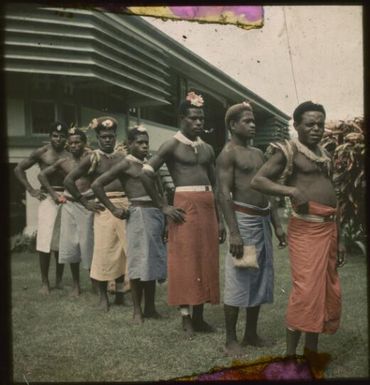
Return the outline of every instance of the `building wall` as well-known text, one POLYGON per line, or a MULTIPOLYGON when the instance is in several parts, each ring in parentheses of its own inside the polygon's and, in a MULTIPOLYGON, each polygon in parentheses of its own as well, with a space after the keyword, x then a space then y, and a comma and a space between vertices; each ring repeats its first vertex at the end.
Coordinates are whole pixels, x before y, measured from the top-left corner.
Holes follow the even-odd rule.
POLYGON ((12 98, 6 98, 7 112, 7 130, 9 136, 23 136, 26 134, 25 129, 25 113, 24 100, 20 99, 12 98))
MULTIPOLYGON (((39 201, 31 196, 27 191, 26 193, 26 227, 23 232, 28 235, 32 235, 37 229, 37 222, 39 201)), ((33 149, 29 148, 10 148, 9 151, 9 161, 12 163, 18 163, 25 158, 29 156, 33 149)), ((37 177, 40 170, 37 164, 28 169, 26 172, 27 177, 31 185, 35 188, 39 188, 40 184, 37 177)), ((40 147, 42 144, 40 142, 40 147)))
MULTIPOLYGON (((169 139, 174 135, 177 130, 175 127, 167 126, 163 125, 147 120, 141 119, 141 123, 147 130, 149 134, 150 151, 157 151, 161 144, 165 141, 169 139)), ((129 118, 129 126, 130 128, 136 125, 136 119, 129 118)))

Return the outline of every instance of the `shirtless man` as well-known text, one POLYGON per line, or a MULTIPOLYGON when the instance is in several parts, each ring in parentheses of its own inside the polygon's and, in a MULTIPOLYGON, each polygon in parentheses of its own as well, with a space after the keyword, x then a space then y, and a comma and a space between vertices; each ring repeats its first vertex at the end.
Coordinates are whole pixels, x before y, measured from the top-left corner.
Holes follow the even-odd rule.
MULTIPOLYGON (((29 157, 21 161, 16 167, 14 171, 17 178, 23 185, 32 197, 37 198, 40 202, 38 212, 38 226, 36 244, 36 249, 39 253, 39 257, 42 285, 40 292, 44 294, 50 294, 50 289, 48 275, 49 269, 51 248, 50 247, 53 234, 53 230, 58 209, 58 205, 50 195, 47 195, 45 189, 36 189, 32 187, 27 178, 26 174, 26 170, 37 164, 41 170, 53 164, 59 159, 70 155, 65 149, 67 131, 67 127, 64 123, 56 122, 51 125, 49 131, 50 143, 43 146, 33 151, 29 157)), ((58 172, 54 172, 50 177, 50 183, 60 199, 59 203, 65 200, 58 192, 63 192, 63 175, 58 172)), ((56 267, 56 288, 61 288, 61 281, 63 275, 64 265, 58 263, 58 253, 55 251, 56 267)))
POLYGON ((224 241, 225 235, 222 221, 218 221, 218 215, 212 190, 215 185, 214 162, 214 152, 211 146, 199 139, 204 123, 203 98, 191 91, 180 105, 180 131, 172 138, 161 145, 157 152, 143 168, 141 177, 147 192, 156 204, 170 219, 168 230, 168 301, 169 305, 179 306, 182 317, 182 325, 186 338, 192 338, 194 331, 211 333, 215 329, 203 320, 203 303, 219 304, 219 248, 218 243, 224 241), (167 166, 176 187, 174 200, 174 204, 177 208, 166 205, 160 198, 154 187, 154 180, 155 172, 161 167, 164 162, 167 166), (193 307, 192 318, 189 309, 191 304, 193 307))
MULTIPOLYGON (((156 280, 164 280, 166 276, 166 248, 163 239, 165 227, 165 217, 161 210, 155 206, 146 192, 139 177, 149 151, 149 137, 145 127, 139 126, 130 130, 128 134, 129 155, 105 173, 95 180, 91 187, 100 201, 118 218, 123 219, 128 216, 126 233, 127 237, 127 254, 128 272, 134 308, 133 320, 137 323, 143 322, 144 318, 161 318, 155 307, 155 290, 156 280), (129 200, 130 204, 128 211, 117 207, 109 200, 103 188, 117 178, 120 180, 129 200), (145 303, 143 313, 141 307, 141 301, 142 293, 144 293, 145 303)), ((161 185, 157 177, 157 187, 161 192, 161 185)))
POLYGON ((292 290, 290 294, 286 316, 287 338, 287 355, 294 355, 302 332, 306 333, 304 350, 317 352, 319 333, 335 333, 339 326, 341 310, 341 296, 339 278, 336 268, 343 263, 345 250, 340 241, 338 221, 336 196, 331 179, 332 162, 328 154, 320 145, 324 130, 326 112, 322 105, 308 101, 299 105, 293 113, 294 125, 299 138, 275 145, 276 151, 257 173, 251 182, 251 186, 261 192, 267 194, 290 197, 293 209, 288 228, 288 241, 292 280, 292 290), (283 174, 285 183, 283 184, 278 180, 283 174))
MULTIPOLYGON (((91 200, 86 203, 89 209, 85 208, 82 204, 78 202, 66 191, 62 194, 66 200, 61 208, 61 225, 59 247, 59 263, 70 263, 70 265, 73 281, 73 296, 79 296, 80 292, 79 267, 81 259, 84 269, 90 269, 93 249, 93 212, 89 210, 99 209, 99 204, 91 200)), ((68 146, 70 153, 67 157, 60 159, 52 165, 42 170, 39 175, 39 179, 42 184, 56 203, 60 202, 60 197, 53 188, 49 180, 52 175, 58 172, 65 176, 81 163, 82 160, 92 152, 85 148, 87 139, 84 132, 75 128, 70 128, 68 135, 68 146)), ((90 186, 90 180, 86 177, 82 177, 76 181, 76 185, 80 193, 87 198, 92 198, 93 196, 90 186)))
MULTIPOLYGON (((90 274, 91 278, 99 281, 100 307, 105 311, 109 311, 109 301, 107 293, 107 287, 108 281, 115 280, 116 284, 115 304, 123 304, 123 287, 126 264, 125 245, 125 226, 124 221, 118 219, 101 205, 97 208, 89 205, 89 199, 80 192, 76 183, 80 178, 84 177, 88 179, 90 183, 124 158, 125 152, 115 150, 117 121, 110 116, 93 119, 89 126, 96 131, 99 149, 93 151, 91 155, 86 157, 65 177, 64 184, 66 188, 76 201, 80 202, 84 207, 94 212, 94 248, 90 274)), ((127 208, 128 202, 120 182, 116 179, 104 187, 110 200, 120 208, 127 208)))
POLYGON ((271 208, 267 197, 251 188, 250 183, 252 178, 264 162, 263 152, 249 144, 250 139, 255 137, 256 129, 254 117, 251 105, 246 102, 231 106, 227 111, 225 117, 225 125, 231 134, 231 138, 217 158, 216 169, 219 202, 226 222, 229 229, 229 239, 230 251, 225 260, 225 278, 224 309, 226 329, 226 337, 225 354, 233 356, 239 356, 244 354, 242 347, 237 343, 236 329, 239 307, 246 307, 246 320, 244 337, 241 345, 265 346, 269 344, 257 335, 257 322, 261 304, 273 302, 274 275, 273 266, 270 221, 272 222, 276 235, 281 243, 285 242, 284 234, 275 208, 271 208), (253 252, 260 268, 240 267, 234 265, 235 260, 243 258, 243 246, 249 246, 248 252, 253 252))

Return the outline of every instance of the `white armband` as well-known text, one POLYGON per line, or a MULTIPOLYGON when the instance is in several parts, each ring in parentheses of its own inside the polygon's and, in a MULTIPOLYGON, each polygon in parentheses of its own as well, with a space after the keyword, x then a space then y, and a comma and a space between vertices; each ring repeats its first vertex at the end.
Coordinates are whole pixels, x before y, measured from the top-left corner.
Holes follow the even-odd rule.
POLYGON ((152 166, 148 164, 144 164, 142 170, 146 171, 144 172, 149 172, 154 174, 155 172, 155 171, 152 166))

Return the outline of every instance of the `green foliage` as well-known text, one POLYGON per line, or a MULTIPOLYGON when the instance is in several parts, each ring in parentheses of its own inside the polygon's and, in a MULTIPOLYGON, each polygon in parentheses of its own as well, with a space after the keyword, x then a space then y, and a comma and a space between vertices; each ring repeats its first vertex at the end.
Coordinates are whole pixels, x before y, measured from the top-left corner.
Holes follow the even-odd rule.
POLYGON ((333 179, 336 190, 341 216, 341 226, 342 232, 347 248, 352 249, 358 248, 365 254, 366 229, 365 186, 365 177, 364 168, 365 154, 364 129, 364 122, 362 118, 357 118, 352 121, 341 121, 326 128, 325 136, 321 144, 333 155, 333 179))

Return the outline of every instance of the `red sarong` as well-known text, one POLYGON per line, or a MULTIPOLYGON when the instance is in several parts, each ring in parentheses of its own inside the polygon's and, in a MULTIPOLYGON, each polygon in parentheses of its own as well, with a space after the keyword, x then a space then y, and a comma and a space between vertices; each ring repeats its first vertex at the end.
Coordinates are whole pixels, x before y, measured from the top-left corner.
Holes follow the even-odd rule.
POLYGON ((184 224, 176 224, 170 221, 168 231, 168 305, 197 305, 205 303, 218 304, 220 299, 219 288, 219 260, 218 227, 213 193, 208 191, 192 192, 175 192, 174 206, 183 209, 186 213, 184 224))
MULTIPOLYGON (((335 333, 339 327, 341 311, 341 295, 339 279, 336 267, 337 247, 337 229, 336 222, 329 222, 317 223, 291 217, 288 226, 288 241, 292 280, 292 289, 289 299, 286 317, 286 324, 288 328, 305 332, 322 333, 335 333)), ((309 202, 309 214, 325 217, 335 214, 337 209, 314 202, 309 202)))

